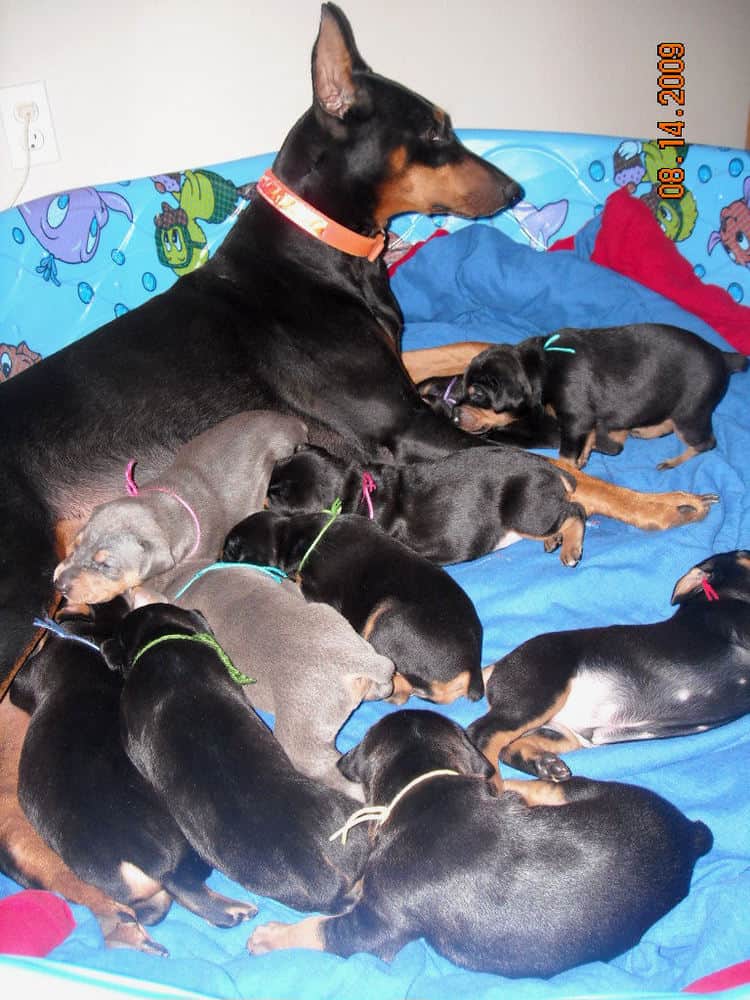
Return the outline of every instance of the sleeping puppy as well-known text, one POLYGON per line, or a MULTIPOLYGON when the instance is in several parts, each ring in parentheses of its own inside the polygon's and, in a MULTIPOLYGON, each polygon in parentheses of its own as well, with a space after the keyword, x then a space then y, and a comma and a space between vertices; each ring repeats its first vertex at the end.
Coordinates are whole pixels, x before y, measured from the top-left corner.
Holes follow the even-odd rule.
POLYGON ((436 702, 447 703, 463 695, 477 701, 484 691, 481 663, 482 627, 475 609, 467 595, 445 571, 386 534, 373 522, 357 515, 342 515, 333 520, 325 513, 284 516, 269 510, 254 514, 239 523, 227 536, 222 557, 226 561, 273 565, 293 575, 304 560, 298 581, 306 598, 331 604, 377 651, 395 662, 393 701, 403 702, 412 693, 436 702))
POLYGON ((731 373, 747 370, 745 355, 719 350, 691 332, 673 326, 647 323, 597 329, 562 329, 550 336, 531 337, 517 345, 496 345, 479 354, 470 363, 455 391, 454 420, 465 430, 476 434, 517 419, 540 419, 545 409, 556 417, 560 428, 560 457, 583 469, 593 449, 609 455, 619 454, 628 435, 649 439, 674 432, 687 447, 682 454, 659 464, 658 469, 672 468, 715 446, 711 414, 726 393, 731 373))
POLYGON ((372 849, 363 872, 358 899, 350 909, 330 918, 312 917, 293 925, 272 923, 255 928, 247 945, 257 955, 277 948, 307 947, 347 956, 366 950, 389 962, 405 944, 421 937, 452 962, 469 969, 513 977, 549 977, 581 963, 610 960, 636 944, 647 929, 687 895, 695 861, 710 849, 713 837, 703 822, 692 822, 657 794, 635 786, 576 778, 562 786, 520 780, 497 797, 495 786, 487 780, 494 771, 455 723, 430 711, 399 711, 376 722, 361 743, 342 758, 341 770, 365 784, 368 802, 388 804, 371 829, 372 849))
MULTIPOLYGON (((132 907, 141 923, 153 924, 165 917, 173 899, 216 926, 231 927, 258 911, 251 903, 229 899, 209 889, 204 882, 212 870, 193 850, 159 797, 128 760, 120 740, 119 710, 122 679, 109 670, 97 647, 128 608, 123 600, 114 608, 98 608, 97 621, 64 620, 64 629, 74 636, 73 640, 50 636, 41 651, 20 672, 13 687, 13 701, 32 715, 20 758, 18 796, 25 813, 44 839, 80 878, 102 890, 114 899, 132 907)), ((166 955, 164 947, 146 937, 141 949, 166 955)))
MULTIPOLYGON (((485 429, 473 431, 492 443, 506 444, 529 449, 560 449, 560 432, 559 423, 553 414, 544 408, 492 415, 498 419, 485 429)), ((432 410, 454 423, 459 424, 463 412, 467 423, 474 409, 467 404, 458 408, 459 394, 463 395, 463 378, 460 373, 450 376, 431 376, 417 383, 416 388, 423 400, 432 410)), ((480 410, 475 418, 480 424, 487 414, 480 410)))
POLYGON ((713 556, 694 567, 676 583, 671 600, 680 607, 670 619, 649 625, 619 625, 545 634, 530 639, 496 663, 486 685, 490 711, 469 726, 469 736, 494 765, 498 759, 540 777, 564 782, 571 772, 557 754, 598 744, 692 734, 718 726, 750 712, 750 551, 735 551, 713 556))
POLYGON ((321 511, 339 497, 344 512, 364 512, 363 477, 370 476, 375 488, 370 496, 374 520, 382 529, 429 560, 442 564, 471 560, 524 537, 542 540, 546 551, 560 550, 560 558, 565 566, 575 566, 581 559, 586 516, 583 507, 569 498, 575 487, 574 478, 537 455, 510 447, 490 446, 456 452, 438 461, 424 461, 403 466, 372 463, 345 462, 316 447, 308 447, 276 464, 269 483, 268 506, 280 514, 321 511))
POLYGON ((350 851, 329 840, 330 831, 356 808, 356 802, 298 773, 264 723, 249 709, 239 684, 246 679, 238 675, 201 614, 159 603, 135 610, 125 618, 116 636, 102 647, 110 665, 126 677, 120 703, 124 749, 139 772, 158 793, 190 843, 202 858, 250 891, 268 896, 299 910, 330 912, 341 906, 362 865, 366 849, 366 837, 360 835, 350 851))

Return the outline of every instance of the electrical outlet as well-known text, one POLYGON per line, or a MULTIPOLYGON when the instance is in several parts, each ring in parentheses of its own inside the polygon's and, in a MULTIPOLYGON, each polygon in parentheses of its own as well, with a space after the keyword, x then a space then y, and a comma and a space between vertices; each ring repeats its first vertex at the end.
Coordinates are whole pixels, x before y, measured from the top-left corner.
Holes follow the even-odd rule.
POLYGON ((30 118, 28 137, 28 152, 31 166, 58 161, 59 156, 45 84, 41 81, 0 88, 0 114, 7 142, 10 148, 11 163, 14 168, 25 168, 27 153, 25 145, 26 135, 26 115, 30 118))

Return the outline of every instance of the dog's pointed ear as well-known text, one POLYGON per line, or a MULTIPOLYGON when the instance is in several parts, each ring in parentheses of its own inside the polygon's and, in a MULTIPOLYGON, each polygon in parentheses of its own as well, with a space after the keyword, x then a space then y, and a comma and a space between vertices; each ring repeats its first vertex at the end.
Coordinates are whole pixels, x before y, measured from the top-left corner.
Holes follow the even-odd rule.
POLYGON ((326 115, 341 119, 362 99, 353 75, 356 70, 365 71, 369 68, 358 52, 349 22, 341 10, 333 4, 326 3, 322 5, 319 33, 312 52, 312 81, 316 108, 320 108, 326 115))

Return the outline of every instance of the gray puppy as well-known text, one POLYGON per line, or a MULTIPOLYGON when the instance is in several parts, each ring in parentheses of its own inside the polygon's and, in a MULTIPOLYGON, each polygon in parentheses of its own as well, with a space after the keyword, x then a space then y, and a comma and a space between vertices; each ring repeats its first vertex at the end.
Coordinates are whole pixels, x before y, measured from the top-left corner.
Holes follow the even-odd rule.
POLYGON ((298 770, 362 801, 362 788, 344 777, 337 768, 336 733, 361 700, 389 697, 393 690, 393 662, 375 651, 337 611, 324 604, 306 602, 295 583, 238 563, 209 570, 228 530, 243 517, 262 508, 274 462, 290 455, 305 438, 305 426, 292 417, 257 412, 230 418, 186 444, 163 475, 142 487, 139 494, 98 506, 76 540, 75 548, 55 570, 56 587, 72 602, 101 603, 126 592, 133 607, 166 600, 188 609, 199 607, 237 668, 256 681, 243 689, 253 707, 275 714, 275 735, 298 770))

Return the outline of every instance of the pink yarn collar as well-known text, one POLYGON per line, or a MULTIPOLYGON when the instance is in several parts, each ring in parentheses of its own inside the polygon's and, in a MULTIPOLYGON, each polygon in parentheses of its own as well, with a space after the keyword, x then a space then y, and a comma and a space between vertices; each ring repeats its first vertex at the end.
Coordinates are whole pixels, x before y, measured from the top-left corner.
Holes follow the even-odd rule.
POLYGON ((186 558, 190 558, 195 555, 199 547, 201 539, 201 531, 199 519, 190 505, 173 490, 163 487, 156 486, 139 489, 133 478, 133 470, 136 464, 136 460, 130 460, 127 465, 125 473, 125 482, 127 493, 131 496, 137 496, 142 493, 149 492, 159 492, 172 497, 180 503, 190 516, 195 530, 195 543, 186 558))

